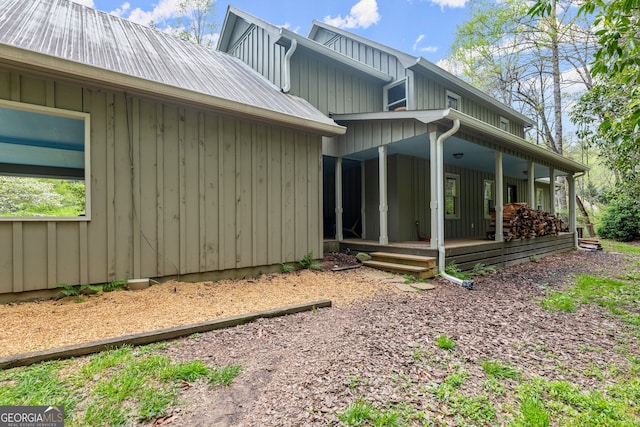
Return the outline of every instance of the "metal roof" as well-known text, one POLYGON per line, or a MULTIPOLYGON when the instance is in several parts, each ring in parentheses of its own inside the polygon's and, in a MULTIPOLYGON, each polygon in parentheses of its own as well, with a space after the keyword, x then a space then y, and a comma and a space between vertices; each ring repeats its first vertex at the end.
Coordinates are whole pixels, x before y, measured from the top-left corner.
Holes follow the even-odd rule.
POLYGON ((51 63, 50 57, 64 60, 57 70, 73 75, 75 71, 95 80, 124 85, 130 84, 135 88, 169 94, 175 98, 184 97, 198 102, 275 122, 292 123, 297 127, 308 127, 327 135, 339 134, 345 131, 306 101, 283 93, 266 79, 242 62, 222 52, 208 49, 167 34, 67 0, 1 0, 0 5, 0 56, 32 66, 40 62, 44 67, 51 63), (33 55, 16 52, 12 48, 27 51, 33 55), (74 66, 74 64, 86 65, 92 69, 74 66))

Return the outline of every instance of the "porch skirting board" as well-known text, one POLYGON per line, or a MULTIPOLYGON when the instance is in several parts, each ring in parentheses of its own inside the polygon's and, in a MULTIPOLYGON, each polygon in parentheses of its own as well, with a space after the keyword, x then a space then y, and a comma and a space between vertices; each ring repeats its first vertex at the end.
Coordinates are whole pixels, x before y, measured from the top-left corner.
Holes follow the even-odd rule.
MULTIPOLYGON (((445 242, 446 264, 454 263, 463 271, 472 270, 476 264, 480 263, 488 266, 505 267, 518 264, 546 256, 575 250, 573 233, 562 233, 557 236, 545 236, 532 239, 528 239, 505 242, 497 242, 488 240, 466 241, 462 243, 454 241, 445 242)), ((393 242, 388 245, 380 246, 377 242, 368 240, 351 239, 340 242, 340 251, 348 250, 352 253, 361 252, 372 252, 379 251, 426 256, 437 256, 437 251, 429 248, 427 244, 419 242, 393 242)))

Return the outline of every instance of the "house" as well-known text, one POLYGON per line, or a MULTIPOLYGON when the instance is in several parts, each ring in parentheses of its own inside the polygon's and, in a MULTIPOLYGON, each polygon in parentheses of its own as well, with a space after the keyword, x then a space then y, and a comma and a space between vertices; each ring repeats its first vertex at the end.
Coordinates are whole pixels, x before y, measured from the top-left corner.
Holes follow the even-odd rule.
POLYGON ((238 58, 287 92, 303 98, 347 129, 345 134, 324 137, 323 148, 324 182, 323 197, 324 238, 336 238, 345 247, 368 250, 386 249, 437 256, 440 268, 452 260, 468 268, 477 262, 504 265, 547 254, 576 248, 575 179, 585 172, 584 166, 526 141, 526 131, 532 124, 528 118, 426 60, 418 58, 321 22, 314 22, 306 37, 264 21, 236 8, 229 7, 217 48, 238 58), (502 224, 502 206, 511 202, 525 202, 534 207, 554 212, 555 186, 548 184, 563 176, 569 183, 569 232, 555 236, 516 242, 504 242, 502 233, 497 233, 493 242, 486 241, 491 212, 495 208, 497 224, 502 224))
POLYGON ((146 277, 176 277, 187 279, 259 273, 322 251, 322 140, 343 134, 346 130, 305 100, 284 92, 241 61, 225 53, 208 49, 67 0, 3 0, 0 5, 0 175, 77 179, 84 183, 85 214, 71 217, 0 217, 0 300, 51 294, 58 284, 76 285, 146 277))

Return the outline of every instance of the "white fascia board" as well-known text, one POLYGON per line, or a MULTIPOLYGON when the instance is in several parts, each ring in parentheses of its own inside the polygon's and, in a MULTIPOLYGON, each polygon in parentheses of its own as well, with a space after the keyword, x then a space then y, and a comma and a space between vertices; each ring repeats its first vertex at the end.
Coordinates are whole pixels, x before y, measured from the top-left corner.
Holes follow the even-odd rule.
POLYGON ((374 68, 353 59, 334 50, 320 44, 314 41, 284 28, 280 28, 280 32, 281 40, 286 40, 289 42, 293 39, 295 39, 299 46, 302 46, 318 54, 340 63, 359 72, 364 73, 380 81, 387 83, 392 81, 393 77, 374 68))
POLYGON ((190 103, 260 121, 308 131, 315 134, 326 136, 334 136, 346 133, 346 128, 337 124, 330 119, 323 116, 317 120, 306 117, 296 116, 231 100, 197 92, 91 66, 6 45, 0 45, 0 55, 2 59, 29 69, 39 69, 46 70, 56 73, 62 77, 74 77, 82 81, 89 81, 98 82, 113 88, 124 88, 154 97, 165 97, 180 103, 190 103))

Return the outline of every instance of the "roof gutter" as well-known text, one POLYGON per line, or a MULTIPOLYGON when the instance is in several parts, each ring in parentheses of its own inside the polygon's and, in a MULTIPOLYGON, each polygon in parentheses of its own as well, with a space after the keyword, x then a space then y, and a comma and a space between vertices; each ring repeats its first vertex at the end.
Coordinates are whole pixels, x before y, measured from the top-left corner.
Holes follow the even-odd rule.
POLYGON ((167 97, 177 102, 194 104, 265 122, 306 130, 312 133, 325 136, 333 136, 345 134, 346 128, 331 121, 318 121, 308 118, 288 114, 240 102, 164 84, 72 61, 22 49, 16 47, 0 44, 0 48, 4 62, 10 65, 17 65, 31 69, 44 69, 56 73, 63 78, 73 77, 86 82, 98 82, 112 88, 126 88, 129 92, 134 91, 155 97, 167 97))
POLYGON ((437 146, 436 151, 436 167, 437 171, 436 175, 438 192, 437 203, 437 211, 438 259, 439 274, 445 279, 461 286, 467 289, 473 289, 473 280, 462 280, 450 275, 445 272, 445 257, 444 234, 444 206, 443 157, 444 141, 449 137, 455 134, 460 128, 461 123, 459 118, 454 118, 452 127, 437 138, 436 143, 437 146))

